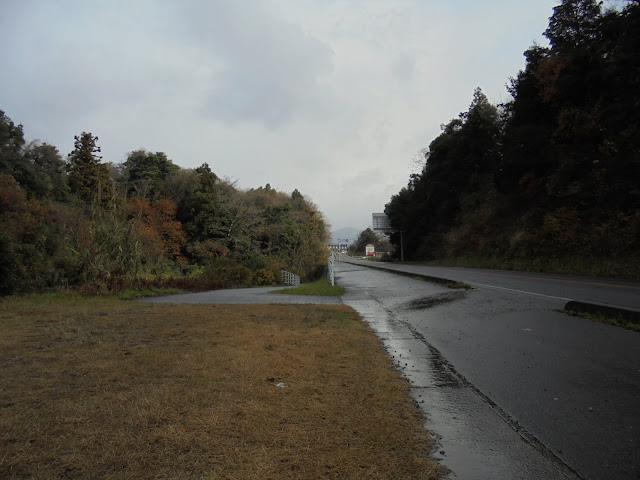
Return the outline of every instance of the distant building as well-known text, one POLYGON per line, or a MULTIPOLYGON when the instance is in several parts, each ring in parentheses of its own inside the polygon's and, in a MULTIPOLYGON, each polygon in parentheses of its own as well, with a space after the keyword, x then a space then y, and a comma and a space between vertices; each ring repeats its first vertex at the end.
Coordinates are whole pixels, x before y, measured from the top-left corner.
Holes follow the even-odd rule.
POLYGON ((330 244, 329 245, 329 249, 335 252, 342 253, 346 253, 348 248, 348 244, 344 243, 332 243, 330 244))

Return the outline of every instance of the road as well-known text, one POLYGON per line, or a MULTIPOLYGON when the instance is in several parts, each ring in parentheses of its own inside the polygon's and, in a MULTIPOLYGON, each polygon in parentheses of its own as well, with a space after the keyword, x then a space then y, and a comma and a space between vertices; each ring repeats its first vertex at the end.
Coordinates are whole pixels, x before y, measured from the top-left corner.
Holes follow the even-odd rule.
POLYGON ((428 428, 435 433, 441 446, 441 461, 453 471, 452 478, 528 478, 640 479, 640 333, 565 315, 557 311, 570 299, 633 308, 640 307, 640 284, 551 275, 394 265, 390 268, 466 282, 474 287, 470 290, 457 290, 352 264, 338 263, 338 282, 348 289, 343 301, 358 310, 378 332, 395 361, 412 382, 415 397, 425 407, 428 428))
POLYGON ((268 304, 272 303, 283 304, 338 304, 342 303, 340 299, 336 297, 324 297, 304 295, 286 295, 273 293, 278 290, 282 290, 283 286, 269 287, 262 287, 213 290, 194 293, 177 294, 157 297, 149 297, 141 300, 152 303, 185 303, 192 304, 196 303, 225 304, 245 304, 249 303, 268 304))
MULTIPOLYGON (((381 268, 442 278, 466 283, 474 287, 527 293, 566 301, 571 300, 588 302, 640 310, 640 284, 636 282, 563 275, 547 274, 538 273, 452 267, 436 267, 404 264, 378 263, 381 268)), ((361 265, 371 265, 371 262, 366 262, 361 265)))

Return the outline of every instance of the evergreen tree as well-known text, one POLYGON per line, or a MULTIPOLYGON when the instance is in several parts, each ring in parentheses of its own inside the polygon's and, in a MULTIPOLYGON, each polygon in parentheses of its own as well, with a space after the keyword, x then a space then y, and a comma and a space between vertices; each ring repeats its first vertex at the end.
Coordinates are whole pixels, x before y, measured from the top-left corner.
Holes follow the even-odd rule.
POLYGON ((83 202, 88 203, 96 202, 101 205, 107 205, 111 198, 111 186, 109 183, 109 174, 107 166, 101 162, 102 157, 97 154, 102 150, 97 145, 98 137, 84 131, 80 136, 75 136, 75 148, 68 156, 68 160, 67 169, 69 173, 69 186, 72 193, 83 202))
POLYGON ((20 161, 22 147, 25 144, 22 125, 15 125, 13 121, 6 115, 4 111, 0 110, 0 173, 13 174, 15 165, 20 161))

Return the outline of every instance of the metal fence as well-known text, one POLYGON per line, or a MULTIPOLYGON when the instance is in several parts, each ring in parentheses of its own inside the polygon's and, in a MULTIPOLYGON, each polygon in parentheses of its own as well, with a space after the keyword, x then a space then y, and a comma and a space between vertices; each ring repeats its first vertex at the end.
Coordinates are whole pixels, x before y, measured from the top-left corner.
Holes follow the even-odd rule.
POLYGON ((334 254, 332 250, 328 259, 328 280, 332 287, 335 283, 334 264, 334 254))
POLYGON ((300 284, 300 276, 296 274, 291 273, 284 270, 281 270, 282 282, 286 285, 299 286, 300 284))

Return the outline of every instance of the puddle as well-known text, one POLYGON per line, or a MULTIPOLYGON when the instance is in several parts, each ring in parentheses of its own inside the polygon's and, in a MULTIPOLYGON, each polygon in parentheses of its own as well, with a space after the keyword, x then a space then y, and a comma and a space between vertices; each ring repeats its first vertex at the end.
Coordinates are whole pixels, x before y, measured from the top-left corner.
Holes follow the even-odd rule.
POLYGON ((421 298, 410 301, 405 307, 409 309, 426 309, 434 306, 451 302, 462 299, 466 296, 466 291, 458 290, 460 291, 455 291, 442 293, 428 296, 428 297, 421 298))

